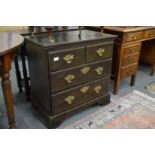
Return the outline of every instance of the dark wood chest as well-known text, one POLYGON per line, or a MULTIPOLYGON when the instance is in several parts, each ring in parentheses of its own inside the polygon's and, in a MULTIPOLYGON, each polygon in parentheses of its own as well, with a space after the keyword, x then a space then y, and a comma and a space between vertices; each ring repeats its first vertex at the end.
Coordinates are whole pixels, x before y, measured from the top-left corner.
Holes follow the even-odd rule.
POLYGON ((30 75, 31 87, 31 93, 32 105, 37 108, 44 117, 48 127, 53 128, 57 126, 64 118, 70 114, 80 110, 93 104, 98 103, 102 105, 106 104, 110 102, 110 96, 108 88, 109 86, 109 79, 111 71, 111 67, 113 51, 113 42, 116 36, 107 34, 102 34, 98 32, 94 32, 90 30, 82 30, 81 37, 79 38, 79 30, 70 30, 72 31, 54 32, 53 34, 54 42, 49 44, 47 34, 43 34, 37 35, 33 37, 29 36, 25 37, 26 39, 26 47, 28 58, 30 75))

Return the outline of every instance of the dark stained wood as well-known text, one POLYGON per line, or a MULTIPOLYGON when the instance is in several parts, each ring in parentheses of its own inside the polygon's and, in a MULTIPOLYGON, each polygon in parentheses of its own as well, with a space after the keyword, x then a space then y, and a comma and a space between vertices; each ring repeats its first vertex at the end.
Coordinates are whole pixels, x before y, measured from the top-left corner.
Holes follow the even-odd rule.
POLYGON ((112 57, 113 51, 113 43, 106 43, 108 44, 104 44, 88 46, 86 48, 86 62, 93 62, 95 61, 107 59, 112 57))
POLYGON ((108 93, 109 78, 104 78, 106 79, 103 79, 95 81, 82 85, 81 85, 78 87, 73 88, 56 94, 52 95, 52 103, 53 101, 52 107, 53 111, 52 111, 54 115, 58 114, 68 109, 70 109, 81 104, 85 104, 83 103, 90 101, 95 98, 103 95, 108 93), (70 104, 65 100, 70 96, 74 96, 74 100, 70 104), (101 89, 97 92, 94 90, 99 86, 101 86, 101 89))
POLYGON ((51 74, 51 89, 52 93, 54 93, 71 88, 71 87, 75 86, 88 82, 101 78, 103 78, 107 76, 110 76, 111 71, 112 70, 108 67, 111 66, 111 59, 107 59, 107 60, 102 61, 89 64, 65 70, 52 73, 51 74), (73 75, 74 77, 74 78, 70 83, 64 78, 66 78, 70 75, 73 75), (101 67, 102 69, 103 67, 103 70, 99 75, 96 70, 101 67), (87 73, 83 73, 83 69, 84 71, 86 67, 87 68, 89 69, 87 73))
POLYGON ((54 52, 49 53, 49 58, 50 70, 53 71, 54 71, 67 68, 77 66, 83 64, 84 64, 85 60, 85 47, 81 47, 81 48, 72 49, 61 51, 58 52, 58 51, 54 53, 54 52))
POLYGON ((22 44, 24 40, 22 36, 16 34, 10 33, 0 33, 0 58, 1 62, 0 71, 0 75, 2 79, 2 82, 1 82, 6 108, 10 128, 14 128, 16 127, 15 123, 13 107, 13 101, 11 89, 11 82, 9 78, 10 76, 9 72, 11 68, 11 62, 16 52, 16 51, 21 44, 22 44))
POLYGON ((80 111, 81 110, 83 110, 90 107, 91 105, 96 104, 103 106, 109 104, 110 102, 110 94, 108 93, 109 94, 105 94, 105 95, 94 99, 89 102, 87 102, 84 104, 79 105, 67 110, 62 113, 61 113, 58 115, 53 116, 49 116, 47 112, 41 105, 39 101, 37 101, 32 95, 31 98, 33 107, 37 108, 40 113, 44 118, 44 120, 43 120, 45 124, 46 124, 48 128, 55 128, 59 126, 61 122, 63 122, 64 119, 71 115, 73 115, 80 111))
POLYGON ((48 34, 41 34, 34 37, 29 36, 25 37, 26 41, 26 48, 28 56, 29 67, 30 73, 31 89, 31 93, 32 105, 38 109, 44 117, 48 127, 53 128, 60 124, 60 122, 64 119, 69 115, 82 108, 87 107, 98 102, 102 105, 110 103, 110 94, 108 90, 109 85, 110 71, 111 73, 112 52, 113 42, 115 37, 114 35, 104 34, 88 30, 82 29, 81 31, 81 35, 79 38, 79 30, 64 31, 58 32, 53 32, 53 36, 54 42, 48 43, 48 34), (91 59, 91 62, 87 62, 90 58, 87 52, 90 52, 92 56, 96 50, 102 47, 106 47, 106 57, 91 59), (75 105, 69 106, 65 103, 72 104, 73 100, 76 100, 75 105), (53 61, 55 57, 55 61, 53 61))

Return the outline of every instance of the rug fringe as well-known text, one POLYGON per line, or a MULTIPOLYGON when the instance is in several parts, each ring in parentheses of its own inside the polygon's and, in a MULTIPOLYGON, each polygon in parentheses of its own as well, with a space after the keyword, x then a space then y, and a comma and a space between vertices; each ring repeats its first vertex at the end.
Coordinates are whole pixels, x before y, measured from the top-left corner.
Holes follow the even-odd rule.
POLYGON ((137 90, 133 90, 133 93, 136 93, 143 97, 145 96, 146 98, 153 102, 155 102, 155 98, 152 97, 147 95, 147 94, 141 92, 137 90))

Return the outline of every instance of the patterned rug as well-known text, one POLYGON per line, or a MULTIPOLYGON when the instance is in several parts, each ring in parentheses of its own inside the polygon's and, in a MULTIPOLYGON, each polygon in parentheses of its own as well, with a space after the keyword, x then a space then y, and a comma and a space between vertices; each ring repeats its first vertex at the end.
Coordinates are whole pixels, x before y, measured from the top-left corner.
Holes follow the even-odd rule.
POLYGON ((154 94, 155 94, 155 82, 152 83, 145 87, 148 89, 149 93, 150 92, 154 94))
POLYGON ((70 125, 65 127, 67 129, 144 129, 155 128, 155 99, 148 96, 140 92, 135 90, 122 98, 119 100, 114 101, 112 100, 110 104, 101 108, 101 109, 74 123, 70 125))

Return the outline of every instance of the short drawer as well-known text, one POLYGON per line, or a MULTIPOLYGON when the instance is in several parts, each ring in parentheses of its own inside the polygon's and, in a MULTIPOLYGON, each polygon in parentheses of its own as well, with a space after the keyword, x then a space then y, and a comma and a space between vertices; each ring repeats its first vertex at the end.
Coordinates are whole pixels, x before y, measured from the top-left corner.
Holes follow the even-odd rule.
POLYGON ((83 65, 79 67, 74 67, 73 69, 63 70, 65 71, 52 72, 51 75, 51 89, 52 93, 54 93, 71 88, 72 87, 77 86, 81 84, 83 84, 87 82, 91 82, 93 80, 97 80, 97 79, 105 77, 110 75, 111 71, 111 59, 103 61, 100 62, 94 63, 92 63, 87 65, 83 65))
POLYGON ((85 61, 85 47, 81 47, 83 48, 70 49, 62 51, 52 52, 49 53, 49 63, 50 71, 54 71, 67 68, 76 66, 84 63, 85 61))
POLYGON ((92 100, 100 96, 104 95, 108 93, 109 78, 105 78, 107 79, 103 79, 99 80, 89 83, 80 86, 75 88, 64 91, 60 93, 58 93, 54 95, 52 95, 52 111, 54 115, 58 114, 74 107, 79 105, 84 104, 87 102, 92 100))
POLYGON ((124 39, 125 42, 127 42, 139 40, 143 39, 143 32, 141 31, 137 32, 134 32, 126 33, 124 39))
POLYGON ((144 38, 150 38, 155 37, 155 29, 151 29, 153 30, 145 30, 144 33, 144 38))
POLYGON ((139 59, 139 53, 137 54, 130 55, 124 58, 122 64, 124 66, 130 65, 134 63, 138 63, 139 59))
POLYGON ((134 64, 134 65, 127 67, 123 67, 121 71, 121 79, 123 79, 129 76, 130 76, 134 75, 137 71, 137 64, 134 64))
POLYGON ((91 62, 100 60, 107 59, 112 57, 113 49, 113 44, 111 43, 107 44, 97 45, 90 46, 86 46, 86 62, 91 62))
POLYGON ((131 54, 140 53, 141 47, 141 43, 139 43, 139 44, 127 46, 124 47, 124 56, 127 56, 131 54))

